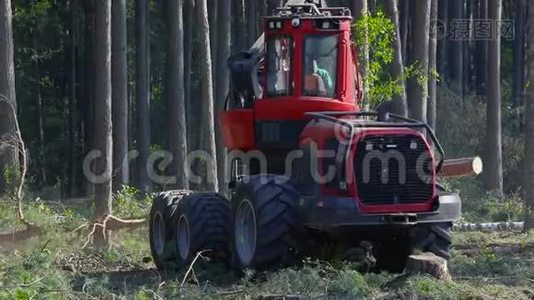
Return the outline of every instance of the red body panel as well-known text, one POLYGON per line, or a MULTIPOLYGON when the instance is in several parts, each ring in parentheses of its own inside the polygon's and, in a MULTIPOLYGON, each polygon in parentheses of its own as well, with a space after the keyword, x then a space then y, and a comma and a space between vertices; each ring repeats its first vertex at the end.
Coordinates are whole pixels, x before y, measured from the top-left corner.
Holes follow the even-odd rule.
POLYGON ((254 113, 252 109, 237 109, 239 110, 234 110, 222 112, 219 115, 219 123, 223 142, 228 149, 238 149, 246 151, 255 149, 254 120, 254 113))
MULTIPOLYGON (((432 195, 426 202, 409 204, 404 204, 386 205, 382 204, 378 205, 365 205, 360 201, 356 184, 356 173, 354 169, 354 157, 359 155, 356 151, 356 146, 359 140, 367 136, 380 135, 399 135, 416 136, 422 138, 425 142, 426 151, 431 154, 432 165, 434 165, 434 156, 430 146, 423 135, 419 132, 415 130, 407 128, 366 128, 355 131, 345 167, 346 172, 345 177, 347 180, 347 191, 342 191, 338 189, 333 189, 328 187, 323 184, 321 188, 322 195, 341 196, 350 196, 357 203, 359 210, 363 213, 367 213, 371 214, 378 213, 422 212, 431 210, 436 192, 434 189, 432 195)), ((318 149, 324 149, 325 142, 329 139, 336 138, 342 142, 342 138, 345 133, 339 132, 344 128, 330 122, 316 122, 305 127, 300 137, 300 145, 303 146, 310 143, 315 143, 318 149)), ((324 168, 319 160, 318 167, 319 174, 324 174, 324 168)), ((435 170, 431 170, 431 181, 435 183, 435 170)))
POLYGON ((303 98, 296 99, 292 97, 286 97, 282 98, 277 98, 276 100, 264 99, 256 101, 254 104, 255 120, 305 120, 309 118, 305 116, 305 112, 336 111, 357 111, 357 106, 352 103, 346 103, 326 98, 320 98, 316 97, 307 99, 303 98))

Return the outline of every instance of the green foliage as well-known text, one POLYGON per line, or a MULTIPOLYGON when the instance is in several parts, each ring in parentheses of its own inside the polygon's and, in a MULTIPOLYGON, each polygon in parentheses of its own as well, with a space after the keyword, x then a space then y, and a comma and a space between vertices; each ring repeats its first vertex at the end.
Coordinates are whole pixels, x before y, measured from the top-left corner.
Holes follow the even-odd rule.
POLYGON ((113 210, 115 215, 123 217, 139 217, 147 215, 150 209, 152 201, 152 195, 143 193, 137 189, 133 187, 129 186, 123 186, 121 190, 115 194, 113 202, 113 210))
POLYGON ((369 65, 367 69, 367 74, 362 78, 364 87, 368 86, 368 102, 373 107, 384 101, 390 100, 395 95, 400 94, 401 90, 400 82, 401 78, 392 78, 387 71, 386 67, 392 62, 394 53, 392 45, 395 35, 395 26, 390 19, 385 16, 383 12, 379 11, 375 15, 367 14, 355 23, 354 28, 356 40, 356 44, 359 48, 359 53, 365 53, 366 47, 369 51, 369 65))
POLYGON ((18 255, 14 254, 8 257, 0 257, 0 262, 2 266, 0 270, 0 299, 57 299, 61 291, 65 291, 70 289, 70 281, 63 272, 53 266, 53 262, 54 256, 47 251, 34 251, 27 255, 18 255))

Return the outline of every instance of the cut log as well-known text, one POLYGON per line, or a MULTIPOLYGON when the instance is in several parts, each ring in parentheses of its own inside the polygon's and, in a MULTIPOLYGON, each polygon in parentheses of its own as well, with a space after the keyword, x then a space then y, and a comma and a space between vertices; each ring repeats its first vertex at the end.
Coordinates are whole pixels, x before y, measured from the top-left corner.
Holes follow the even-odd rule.
POLYGON ((0 246, 3 246, 13 244, 27 240, 40 235, 44 232, 42 228, 26 221, 22 220, 21 222, 26 226, 26 229, 9 233, 0 234, 0 246))
POLYGON ((467 176, 478 175, 482 172, 483 168, 483 164, 481 158, 477 156, 477 157, 462 158, 445 160, 441 171, 438 176, 445 177, 458 177, 467 176))
POLYGON ((407 262, 405 270, 407 274, 428 274, 438 279, 445 280, 453 280, 447 266, 447 260, 432 253, 427 252, 417 255, 410 255, 407 262))

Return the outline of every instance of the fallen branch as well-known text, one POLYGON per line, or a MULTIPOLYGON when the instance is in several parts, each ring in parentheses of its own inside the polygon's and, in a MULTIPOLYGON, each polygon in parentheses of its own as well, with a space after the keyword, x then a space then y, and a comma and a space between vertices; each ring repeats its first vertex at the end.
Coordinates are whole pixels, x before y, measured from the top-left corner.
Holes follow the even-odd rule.
MULTIPOLYGON (((112 215, 107 215, 101 221, 97 220, 92 222, 92 231, 88 234, 86 243, 82 246, 82 250, 83 249, 93 242, 93 238, 97 230, 102 230, 103 236, 105 237, 107 231, 118 231, 124 229, 134 229, 144 225, 147 223, 147 219, 131 219, 127 220, 121 219, 112 215)), ((88 224, 84 224, 72 232, 75 232, 87 226, 91 226, 88 224)))
MULTIPOLYGON (((190 273, 193 272, 193 268, 196 262, 199 258, 205 258, 201 255, 204 253, 209 251, 211 250, 205 250, 198 252, 193 260, 190 265, 181 283, 180 288, 182 289, 184 286, 186 281, 189 276, 190 273)), ((198 280, 197 281, 198 283, 198 280)))
POLYGON ((25 225, 27 229, 6 234, 0 234, 0 245, 7 244, 11 244, 32 238, 43 233, 43 230, 39 227, 26 221, 23 214, 22 204, 24 188, 27 172, 27 153, 25 144, 21 132, 15 107, 5 96, 0 95, 0 101, 5 103, 10 107, 14 122, 15 128, 15 136, 9 135, 4 136, 0 142, 1 146, 14 148, 16 152, 18 152, 21 160, 19 165, 20 177, 14 197, 17 203, 17 219, 25 225))

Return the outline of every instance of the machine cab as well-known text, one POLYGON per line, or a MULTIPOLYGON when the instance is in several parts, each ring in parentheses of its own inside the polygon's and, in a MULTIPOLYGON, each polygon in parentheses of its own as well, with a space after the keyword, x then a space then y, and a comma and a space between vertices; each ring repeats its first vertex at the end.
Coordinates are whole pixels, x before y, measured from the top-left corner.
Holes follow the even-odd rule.
POLYGON ((257 149, 294 148, 297 146, 300 133, 309 120, 306 116, 305 112, 330 111, 356 111, 361 96, 355 49, 351 42, 351 24, 352 18, 349 10, 345 8, 319 8, 313 4, 304 4, 275 9, 273 16, 264 17, 264 33, 251 49, 230 58, 228 63, 231 75, 231 87, 225 110, 219 117, 219 123, 225 145, 230 149, 250 150, 257 149))

